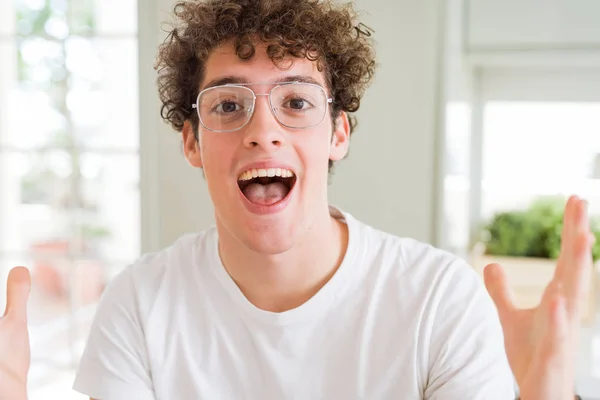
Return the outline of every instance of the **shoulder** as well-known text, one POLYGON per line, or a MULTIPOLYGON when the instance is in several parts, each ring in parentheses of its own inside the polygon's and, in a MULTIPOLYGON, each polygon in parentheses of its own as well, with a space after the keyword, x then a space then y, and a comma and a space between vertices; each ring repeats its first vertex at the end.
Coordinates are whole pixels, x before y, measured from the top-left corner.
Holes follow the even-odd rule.
POLYGON ((461 317, 455 312, 472 306, 479 309, 484 313, 492 313, 493 307, 481 278, 466 260, 450 252, 413 238, 397 236, 356 220, 350 216, 346 216, 351 231, 355 236, 352 245, 360 250, 352 250, 359 260, 355 265, 362 271, 357 283, 362 286, 383 288, 401 309, 409 313, 417 309, 421 310, 421 316, 437 314, 441 310, 447 310, 457 318, 461 317))
POLYGON ((478 276, 474 269, 470 266, 466 260, 448 251, 436 247, 428 243, 411 238, 398 236, 381 230, 357 220, 350 215, 344 214, 354 237, 352 245, 362 247, 361 251, 366 262, 380 267, 393 269, 396 274, 404 277, 410 276, 416 279, 422 279, 430 282, 447 277, 458 275, 470 280, 477 280, 478 276))
POLYGON ((191 264, 201 255, 209 250, 213 240, 216 240, 216 229, 210 229, 201 232, 185 234, 179 238, 169 246, 159 251, 144 254, 125 271, 122 272, 125 274, 129 273, 137 280, 143 283, 151 281, 153 277, 160 276, 171 273, 188 273, 191 268, 191 264))
POLYGON ((194 234, 188 234, 181 237, 168 247, 158 252, 145 254, 136 261, 121 271, 113 278, 105 289, 96 311, 85 351, 81 359, 74 388, 95 398, 153 398, 152 361, 156 354, 161 354, 167 341, 164 332, 173 326, 164 322, 176 310, 181 309, 181 292, 185 291, 186 285, 192 284, 196 264, 204 262, 197 257, 210 249, 214 232, 210 230, 194 234))
POLYGON ((391 288, 395 291, 398 304, 410 304, 412 310, 420 310, 421 322, 436 332, 438 338, 442 338, 462 324, 472 328, 483 325, 496 335, 500 330, 495 308, 481 278, 466 260, 447 251, 415 239, 397 236, 370 228, 373 236, 379 238, 373 242, 378 244, 372 253, 373 260, 380 260, 383 270, 388 269, 386 276, 393 278, 391 288))
POLYGON ((161 293, 167 297, 180 286, 193 281, 196 270, 195 266, 202 262, 203 257, 212 250, 212 245, 216 238, 216 229, 211 229, 196 233, 191 233, 182 236, 169 246, 159 251, 142 255, 139 259, 125 268, 112 278, 103 295, 103 302, 111 303, 115 301, 119 301, 136 307, 138 312, 144 315, 148 314, 161 293))

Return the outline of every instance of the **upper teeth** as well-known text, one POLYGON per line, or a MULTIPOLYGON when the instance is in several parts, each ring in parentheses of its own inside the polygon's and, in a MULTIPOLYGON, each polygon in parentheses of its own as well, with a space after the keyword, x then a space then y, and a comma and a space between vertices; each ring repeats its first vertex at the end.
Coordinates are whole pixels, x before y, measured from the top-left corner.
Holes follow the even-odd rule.
POLYGON ((243 181, 252 179, 258 177, 274 177, 276 176, 286 178, 290 178, 294 176, 293 172, 289 170, 281 168, 270 168, 268 169, 254 169, 248 170, 242 173, 238 179, 238 180, 243 181))

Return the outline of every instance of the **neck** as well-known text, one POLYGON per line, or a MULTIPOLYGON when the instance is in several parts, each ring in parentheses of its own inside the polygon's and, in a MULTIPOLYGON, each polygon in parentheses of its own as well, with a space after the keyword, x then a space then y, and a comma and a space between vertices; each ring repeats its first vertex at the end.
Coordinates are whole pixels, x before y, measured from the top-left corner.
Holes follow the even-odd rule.
POLYGON ((222 236, 219 229, 219 250, 222 261, 227 271, 249 301, 260 309, 273 312, 283 312, 302 305, 318 292, 334 275, 343 259, 348 244, 348 227, 330 216, 327 208, 326 214, 317 218, 302 241, 290 249, 280 254, 272 255, 265 255, 251 250, 235 239, 226 235, 222 236))

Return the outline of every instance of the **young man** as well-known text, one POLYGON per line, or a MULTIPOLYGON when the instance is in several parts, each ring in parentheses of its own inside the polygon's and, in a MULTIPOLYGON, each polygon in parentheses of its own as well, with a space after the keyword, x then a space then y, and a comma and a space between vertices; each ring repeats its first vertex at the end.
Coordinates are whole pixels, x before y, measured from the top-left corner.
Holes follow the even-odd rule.
MULTIPOLYGON (((107 289, 100 304, 74 387, 78 391, 100 400, 137 399, 513 399, 513 371, 524 399, 565 400, 573 397, 573 359, 583 293, 591 268, 591 239, 583 201, 573 196, 566 208, 562 252, 555 277, 538 309, 515 310, 501 268, 495 265, 486 268, 486 282, 501 318, 473 270, 458 258, 423 243, 386 234, 327 204, 328 165, 345 157, 354 123, 348 114, 356 110, 375 67, 369 35, 357 22, 351 7, 310 0, 213 0, 181 2, 174 8, 178 22, 159 53, 159 86, 165 118, 182 134, 186 158, 193 167, 202 168, 215 208, 216 226, 202 233, 186 235, 164 251, 147 255, 121 273, 107 289)), ((29 288, 27 270, 15 269, 10 278, 8 312, 0 331, 0 380, 24 397, 28 355, 24 306, 29 288)))

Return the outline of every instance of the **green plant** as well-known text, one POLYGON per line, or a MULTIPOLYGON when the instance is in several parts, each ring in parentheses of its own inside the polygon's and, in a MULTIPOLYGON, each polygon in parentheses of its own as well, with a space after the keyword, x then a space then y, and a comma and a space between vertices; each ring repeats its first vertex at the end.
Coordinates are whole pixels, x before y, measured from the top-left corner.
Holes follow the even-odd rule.
MULTIPOLYGON (((562 198, 553 197, 551 198, 541 198, 532 203, 530 207, 525 210, 514 210, 497 213, 484 227, 485 235, 483 241, 486 248, 486 254, 503 256, 524 257, 535 257, 556 259, 560 252, 562 226, 564 207, 566 200, 562 198)), ((594 260, 600 259, 600 220, 592 217, 591 222, 592 231, 597 238, 592 252, 594 260)))
POLYGON ((82 237, 89 239, 104 239, 108 238, 112 235, 110 231, 107 227, 88 224, 82 224, 79 228, 81 232, 82 237))

